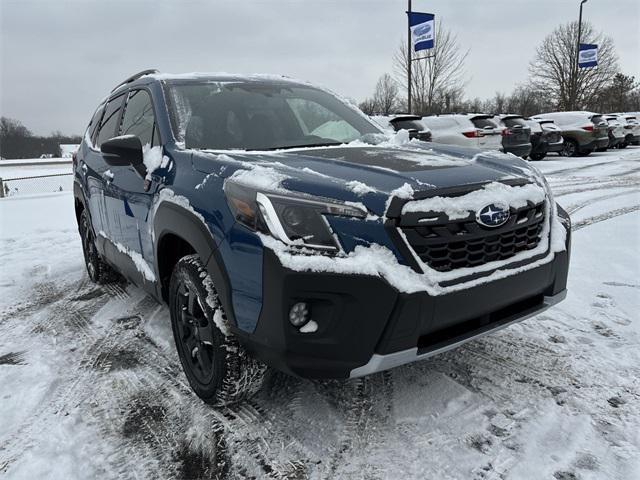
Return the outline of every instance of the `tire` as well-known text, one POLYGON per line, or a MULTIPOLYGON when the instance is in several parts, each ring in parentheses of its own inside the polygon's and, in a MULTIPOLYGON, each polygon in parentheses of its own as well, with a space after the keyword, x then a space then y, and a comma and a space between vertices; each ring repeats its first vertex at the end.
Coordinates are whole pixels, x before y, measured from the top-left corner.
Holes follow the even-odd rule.
POLYGON ((89 277, 92 282, 102 284, 110 283, 117 280, 118 276, 114 270, 107 264, 103 261, 99 254, 95 245, 95 238, 87 210, 83 209, 80 215, 79 224, 79 231, 81 238, 86 269, 89 277))
POLYGON ((562 155, 566 157, 574 157, 579 155, 578 145, 576 141, 572 139, 565 139, 563 146, 562 155))
POLYGON ((546 153, 532 153, 530 156, 531 160, 535 161, 539 161, 545 158, 546 157, 546 153))
POLYGON ((628 144, 627 145, 626 141, 624 142, 620 142, 622 143, 618 144, 617 148, 620 149, 624 149, 626 148, 628 144))
POLYGON ((226 317, 214 286, 202 263, 197 255, 188 255, 179 260, 174 268, 170 281, 169 302, 172 328, 178 354, 185 374, 193 390, 204 402, 216 406, 228 405, 242 401, 254 395, 262 386, 267 367, 249 355, 229 331, 226 322, 226 317))

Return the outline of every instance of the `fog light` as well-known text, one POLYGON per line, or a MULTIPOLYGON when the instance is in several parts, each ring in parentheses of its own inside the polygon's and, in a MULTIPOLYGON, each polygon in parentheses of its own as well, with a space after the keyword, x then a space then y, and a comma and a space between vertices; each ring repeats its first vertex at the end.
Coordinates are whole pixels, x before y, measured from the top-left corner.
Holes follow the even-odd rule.
POLYGON ((299 328, 308 323, 310 318, 309 309, 306 303, 302 302, 294 304, 289 313, 289 320, 292 325, 299 328))

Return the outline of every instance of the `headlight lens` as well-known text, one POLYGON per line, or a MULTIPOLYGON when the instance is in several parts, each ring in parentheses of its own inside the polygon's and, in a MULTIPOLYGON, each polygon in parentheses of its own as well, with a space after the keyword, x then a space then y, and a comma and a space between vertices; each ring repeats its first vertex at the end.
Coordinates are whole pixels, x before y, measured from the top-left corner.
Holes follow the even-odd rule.
POLYGON ((340 247, 325 217, 329 215, 365 218, 368 214, 362 208, 319 198, 290 196, 285 194, 259 191, 249 187, 228 180, 223 187, 230 207, 235 216, 237 221, 250 228, 264 233, 268 233, 287 244, 331 251, 338 251, 340 247))

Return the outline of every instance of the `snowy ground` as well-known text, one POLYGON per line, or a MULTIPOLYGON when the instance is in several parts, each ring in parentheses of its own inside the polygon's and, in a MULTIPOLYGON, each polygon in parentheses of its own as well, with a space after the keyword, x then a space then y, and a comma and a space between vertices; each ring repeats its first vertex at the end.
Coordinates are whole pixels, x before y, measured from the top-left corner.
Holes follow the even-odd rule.
POLYGON ((53 158, 49 159, 0 160, 0 177, 3 181, 3 188, 6 187, 4 196, 12 196, 63 191, 71 191, 73 183, 71 158, 53 158), (52 174, 57 176, 44 178, 28 178, 32 177, 51 176, 52 174), (11 180, 17 178, 20 180, 11 180))
POLYGON ((136 288, 125 284, 97 287, 86 279, 69 193, 0 199, 0 475, 4 478, 266 478, 573 479, 640 479, 640 171, 640 147, 588 157, 537 162, 548 176, 558 201, 571 213, 575 227, 568 299, 557 307, 523 323, 429 360, 354 381, 303 381, 275 373, 259 396, 243 406, 218 410, 205 406, 188 388, 173 347, 167 311, 136 288))

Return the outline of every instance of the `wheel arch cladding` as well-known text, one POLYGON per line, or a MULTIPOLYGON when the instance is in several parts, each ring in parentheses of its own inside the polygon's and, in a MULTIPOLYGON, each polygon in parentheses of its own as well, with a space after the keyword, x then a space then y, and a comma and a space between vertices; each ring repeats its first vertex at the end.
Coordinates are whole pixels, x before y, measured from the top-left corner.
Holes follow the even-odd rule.
POLYGON ((206 225, 192 212, 172 202, 161 202, 156 210, 153 222, 155 245, 155 254, 156 270, 159 280, 159 294, 163 300, 168 301, 168 290, 171 274, 177 261, 184 256, 194 253, 198 255, 205 266, 212 279, 230 324, 235 325, 235 318, 232 307, 230 285, 226 269, 218 250, 216 240, 206 225))
MULTIPOLYGON (((76 182, 74 182, 74 188, 73 186, 74 194, 74 208, 77 221, 79 225, 80 216, 81 212, 86 209, 86 204, 83 191, 79 184, 76 182)), ((87 210, 88 214, 90 212, 87 210)))

